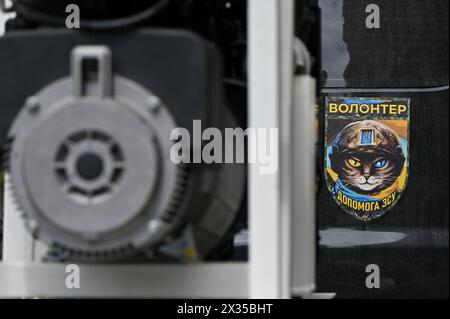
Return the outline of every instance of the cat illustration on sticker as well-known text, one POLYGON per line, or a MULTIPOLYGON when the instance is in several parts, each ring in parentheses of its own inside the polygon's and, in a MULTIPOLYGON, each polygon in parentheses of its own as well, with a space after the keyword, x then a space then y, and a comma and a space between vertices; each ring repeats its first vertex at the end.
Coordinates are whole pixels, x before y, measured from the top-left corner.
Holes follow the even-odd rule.
POLYGON ((325 165, 325 174, 327 186, 334 199, 343 210, 362 221, 370 221, 380 217, 390 211, 397 203, 406 187, 409 165, 409 121, 410 99, 327 97, 326 102, 325 165))

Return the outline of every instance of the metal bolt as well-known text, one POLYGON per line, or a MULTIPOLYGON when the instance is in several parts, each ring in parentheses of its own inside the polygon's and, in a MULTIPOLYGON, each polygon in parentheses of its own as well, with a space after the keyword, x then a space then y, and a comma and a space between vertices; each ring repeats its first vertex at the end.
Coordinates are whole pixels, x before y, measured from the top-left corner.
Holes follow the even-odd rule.
POLYGON ((148 231, 150 234, 154 234, 157 233, 157 232, 161 226, 161 224, 160 222, 156 220, 153 220, 149 222, 148 227, 148 231))
POLYGON ((150 112, 155 114, 156 113, 160 110, 161 106, 161 101, 157 96, 153 96, 148 99, 148 108, 150 112))
POLYGON ((38 98, 34 97, 28 97, 25 103, 25 107, 28 111, 29 113, 34 114, 38 113, 40 109, 40 106, 38 98))
POLYGON ((14 4, 10 2, 12 1, 7 2, 6 0, 0 0, 0 11, 3 11, 5 13, 13 12, 14 8, 14 4))

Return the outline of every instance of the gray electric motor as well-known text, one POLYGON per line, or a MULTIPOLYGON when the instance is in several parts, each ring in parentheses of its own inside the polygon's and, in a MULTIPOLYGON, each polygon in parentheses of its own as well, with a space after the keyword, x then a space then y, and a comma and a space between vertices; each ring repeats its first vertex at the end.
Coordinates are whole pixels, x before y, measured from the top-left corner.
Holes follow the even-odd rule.
MULTIPOLYGON (((168 106, 156 95, 132 80, 113 74, 111 64, 112 56, 108 47, 98 46, 75 47, 72 54, 72 75, 48 85, 26 101, 9 134, 9 172, 14 195, 27 227, 33 235, 70 259, 91 261, 122 260, 145 252, 147 256, 154 256, 156 252, 168 252, 179 259, 183 259, 185 246, 176 243, 190 237, 189 255, 205 256, 211 252, 229 232, 239 210, 244 192, 245 168, 241 165, 224 165, 209 169, 192 171, 187 165, 173 163, 168 155, 174 142, 170 140, 170 134, 177 124, 168 106), (89 73, 84 70, 87 63, 94 63, 96 71, 89 73)), ((228 125, 234 125, 231 116, 227 116, 228 125)))

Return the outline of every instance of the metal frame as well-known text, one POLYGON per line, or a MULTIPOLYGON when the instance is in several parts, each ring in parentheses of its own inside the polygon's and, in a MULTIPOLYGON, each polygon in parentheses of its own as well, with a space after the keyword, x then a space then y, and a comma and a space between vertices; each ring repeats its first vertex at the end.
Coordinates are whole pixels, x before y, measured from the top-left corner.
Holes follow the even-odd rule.
POLYGON ((257 164, 249 164, 249 192, 250 256, 249 263, 230 263, 187 265, 80 265, 81 285, 79 289, 69 289, 65 287, 66 265, 56 264, 44 264, 33 261, 42 248, 34 249, 35 243, 24 230, 19 215, 12 202, 11 194, 5 193, 5 240, 4 244, 5 258, 0 267, 0 297, 150 297, 195 298, 199 297, 218 298, 289 298, 294 294, 310 297, 314 287, 314 252, 315 248, 314 217, 314 207, 315 195, 313 187, 302 188, 298 182, 311 182, 311 172, 315 171, 313 161, 306 160, 302 169, 293 178, 291 171, 299 155, 294 149, 305 149, 313 153, 314 139, 300 138, 312 136, 311 129, 314 116, 307 108, 313 109, 314 95, 314 80, 307 76, 300 79, 294 77, 292 61, 293 48, 294 0, 249 0, 250 84, 249 128, 280 128, 279 139, 279 171, 271 175, 261 175, 257 164), (294 191, 302 191, 303 195, 296 201, 294 191), (294 96, 294 88, 300 90, 294 96), (294 115, 300 122, 294 123, 294 115), (303 245, 295 244, 299 239, 303 245), (302 235, 294 235, 305 231, 302 235))
POLYGON ((250 95, 249 126, 257 128, 279 128, 279 150, 280 154, 279 161, 280 168, 276 174, 268 175, 260 175, 258 165, 250 166, 249 206, 250 218, 250 293, 257 298, 290 298, 290 228, 290 209, 289 202, 291 198, 288 192, 284 192, 289 186, 286 178, 289 173, 286 169, 289 165, 289 127, 283 125, 291 110, 292 100, 293 64, 293 16, 294 0, 272 1, 250 0, 250 95))
POLYGON ((95 298, 162 298, 166 297, 175 298, 248 298, 248 286, 244 283, 248 282, 247 264, 203 264, 187 266, 167 265, 130 265, 118 266, 96 265, 80 265, 80 288, 68 289, 65 285, 67 273, 66 266, 53 264, 49 265, 39 264, 9 263, 0 267, 0 294, 2 298, 41 297, 49 297, 68 298, 72 297, 95 298))

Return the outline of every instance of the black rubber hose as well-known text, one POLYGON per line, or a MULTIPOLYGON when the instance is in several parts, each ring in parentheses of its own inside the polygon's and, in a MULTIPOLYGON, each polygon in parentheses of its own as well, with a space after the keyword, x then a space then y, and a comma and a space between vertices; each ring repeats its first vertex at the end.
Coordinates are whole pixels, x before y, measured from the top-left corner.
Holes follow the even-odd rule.
MULTIPOLYGON (((124 28, 136 25, 154 17, 170 4, 170 0, 160 0, 143 11, 126 17, 103 20, 80 20, 80 27, 86 29, 109 29, 124 28)), ((53 26, 61 27, 65 27, 65 19, 51 14, 40 11, 22 2, 14 2, 14 9, 18 14, 26 19, 36 23, 42 23, 53 26)))

